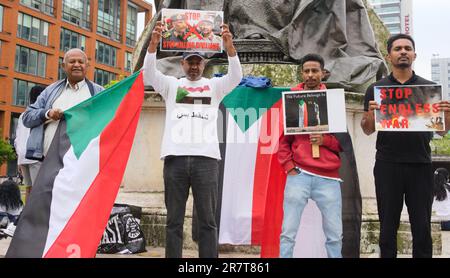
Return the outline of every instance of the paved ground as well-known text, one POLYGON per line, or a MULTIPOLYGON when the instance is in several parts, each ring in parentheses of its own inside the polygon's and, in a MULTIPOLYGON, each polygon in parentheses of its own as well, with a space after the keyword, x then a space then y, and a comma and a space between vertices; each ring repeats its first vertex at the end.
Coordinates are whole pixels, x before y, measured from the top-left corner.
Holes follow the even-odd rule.
MULTIPOLYGON (((98 254, 97 257, 102 258, 164 258, 164 248, 148 246, 147 248, 147 252, 139 254, 123 255, 112 255, 98 254)), ((435 257, 446 258, 450 258, 450 231, 442 231, 442 240, 443 244, 442 249, 442 255, 435 257)), ((225 258, 257 258, 260 256, 255 254, 237 253, 221 253, 218 257, 225 258)), ((0 239, 0 258, 3 258, 12 239, 8 238, 9 239, 0 239)), ((199 256, 196 250, 183 250, 183 257, 188 258, 195 258, 199 256)), ((377 258, 379 254, 362 254, 361 257, 368 258, 377 258)), ((401 255, 398 257, 403 257, 407 258, 412 256, 409 255, 401 255)))
MULTIPOLYGON (((147 252, 142 253, 138 254, 118 255, 114 254, 113 255, 107 254, 97 254, 97 258, 164 258, 164 247, 158 247, 146 246, 147 252)), ((259 258, 259 255, 255 254, 236 253, 229 252, 225 253, 221 253, 218 257, 225 258, 259 258)), ((6 239, 0 239, 0 258, 4 258, 8 248, 11 241, 11 238, 6 239)), ((198 250, 183 250, 183 258, 198 258, 198 250)))

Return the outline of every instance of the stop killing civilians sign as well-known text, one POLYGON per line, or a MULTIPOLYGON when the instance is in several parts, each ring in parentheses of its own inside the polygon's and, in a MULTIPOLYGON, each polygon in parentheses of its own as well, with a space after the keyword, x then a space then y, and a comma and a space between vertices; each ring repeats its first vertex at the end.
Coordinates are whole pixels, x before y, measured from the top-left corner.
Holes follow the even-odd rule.
POLYGON ((162 25, 163 29, 160 47, 160 51, 205 52, 222 52, 223 47, 221 34, 221 26, 223 23, 223 12, 221 11, 188 10, 180 9, 162 9, 162 25))
POLYGON ((439 112, 439 103, 443 98, 441 85, 412 85, 410 86, 380 86, 374 88, 374 100, 379 104, 380 108, 375 113, 375 129, 381 131, 441 131, 445 130, 445 121, 444 112, 439 112))
POLYGON ((306 91, 288 91, 282 93, 284 117, 284 135, 302 134, 319 133, 334 133, 347 132, 345 105, 345 93, 343 89, 332 89, 328 90, 306 91))

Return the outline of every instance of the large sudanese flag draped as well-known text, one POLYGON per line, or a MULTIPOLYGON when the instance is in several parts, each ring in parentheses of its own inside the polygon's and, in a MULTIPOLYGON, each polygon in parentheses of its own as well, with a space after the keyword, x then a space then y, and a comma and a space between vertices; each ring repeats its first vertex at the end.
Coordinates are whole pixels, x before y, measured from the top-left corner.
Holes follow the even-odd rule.
POLYGON ((6 257, 50 258, 59 257, 94 257, 117 195, 129 156, 138 122, 144 95, 143 76, 138 72, 74 107, 64 112, 65 120, 61 120, 45 160, 38 175, 29 200, 21 216, 6 257))
MULTIPOLYGON (((222 196, 219 200, 219 244, 261 245, 261 257, 279 257, 279 242, 283 217, 283 201, 286 176, 277 159, 278 141, 283 132, 281 92, 291 90, 287 88, 266 88, 262 89, 239 86, 223 99, 221 107, 222 112, 225 116, 219 125, 223 125, 223 134, 218 134, 223 141, 220 145, 222 158, 219 192, 222 196)), ((343 257, 359 257, 359 244, 361 221, 361 198, 353 148, 349 134, 338 134, 337 136, 344 150, 341 154, 342 166, 339 173, 344 181, 342 186, 343 204, 343 257)), ((327 255, 324 249, 324 237, 321 226, 321 215, 314 203, 310 201, 303 214, 293 257, 322 257, 327 255)))

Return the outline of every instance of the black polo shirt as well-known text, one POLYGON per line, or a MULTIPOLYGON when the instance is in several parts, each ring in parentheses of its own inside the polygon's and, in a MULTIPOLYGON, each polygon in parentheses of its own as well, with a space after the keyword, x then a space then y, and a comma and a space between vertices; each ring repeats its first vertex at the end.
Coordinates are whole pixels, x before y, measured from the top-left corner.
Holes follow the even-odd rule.
MULTIPOLYGON (((376 146, 377 151, 376 156, 377 160, 400 163, 431 163, 431 156, 430 141, 433 136, 433 132, 398 132, 378 131, 376 146)), ((389 76, 378 81, 369 86, 366 92, 364 106, 364 110, 368 112, 369 102, 370 100, 374 100, 374 86, 381 86, 404 85, 417 85, 436 84, 417 75, 413 71, 413 76, 403 84, 396 80, 392 74, 392 72, 389 76)))

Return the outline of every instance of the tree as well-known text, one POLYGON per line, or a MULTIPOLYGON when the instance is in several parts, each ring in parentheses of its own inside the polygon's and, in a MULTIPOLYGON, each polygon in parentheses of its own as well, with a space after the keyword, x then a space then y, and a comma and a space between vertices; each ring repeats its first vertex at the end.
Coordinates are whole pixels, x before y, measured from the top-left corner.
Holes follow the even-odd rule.
MULTIPOLYGON (((2 138, 0 138, 0 166, 4 163, 11 160, 14 160, 16 157, 13 147, 5 140, 2 138)), ((1 135, 1 131, 0 133, 1 135)))
POLYGON ((118 83, 126 77, 127 76, 121 75, 119 75, 118 79, 114 80, 112 80, 107 84, 103 87, 106 89, 110 88, 111 87, 117 83, 118 83))

